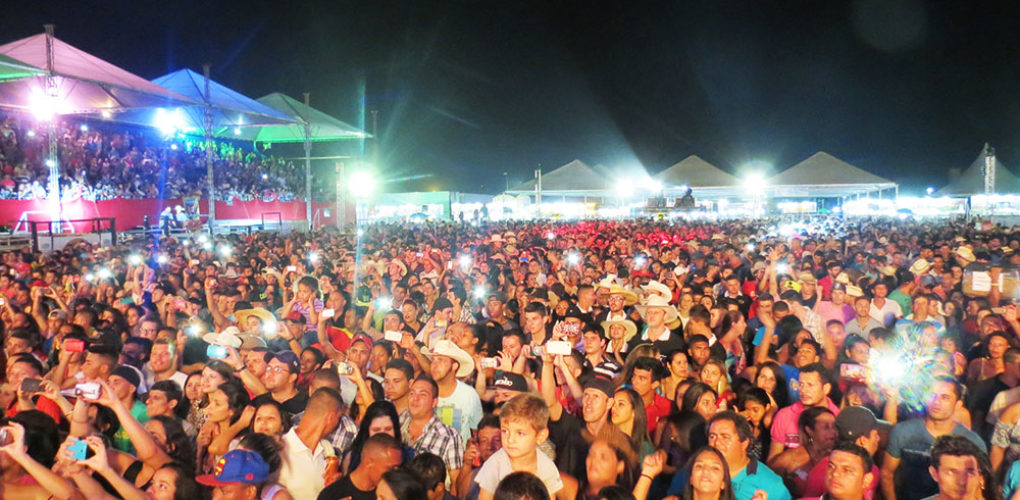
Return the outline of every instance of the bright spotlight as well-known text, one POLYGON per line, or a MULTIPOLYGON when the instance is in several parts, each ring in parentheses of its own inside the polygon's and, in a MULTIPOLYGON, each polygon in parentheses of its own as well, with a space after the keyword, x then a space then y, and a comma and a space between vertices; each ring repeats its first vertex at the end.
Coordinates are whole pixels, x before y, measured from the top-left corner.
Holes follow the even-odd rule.
POLYGON ((309 262, 315 263, 319 260, 319 256, 317 252, 312 251, 307 254, 307 259, 308 257, 309 262))
POLYGON ((45 162, 45 166, 47 166, 48 168, 52 168, 57 164, 51 159, 47 159, 45 162))
POLYGON ((55 115, 60 114, 60 109, 61 105, 58 96, 52 95, 52 96, 42 92, 36 92, 30 97, 29 107, 30 111, 38 120, 45 121, 49 121, 53 119, 55 115))
POLYGON ((167 110, 159 107, 156 112, 153 122, 153 126, 159 130, 163 135, 168 136, 172 135, 177 131, 185 128, 185 121, 179 109, 167 110))
POLYGON ((81 132, 86 132, 90 129, 89 128, 86 124, 82 124, 79 128, 81 132))
POLYGON ((349 188, 356 196, 363 197, 368 197, 376 190, 376 180, 370 172, 364 171, 358 171, 351 174, 349 180, 349 188))
POLYGON ((633 194, 635 186, 632 180, 628 179, 618 179, 614 187, 615 194, 620 197, 628 197, 633 194))
POLYGON ((29 137, 35 137, 36 133, 35 134, 34 130, 28 130, 25 134, 29 137))
POLYGON ((239 135, 241 134, 241 130, 239 127, 235 127, 233 131, 234 135, 239 135))
POLYGON ((761 172, 752 172, 744 176, 743 185, 746 190, 757 193, 759 192, 763 192, 765 187, 765 175, 761 172))
POLYGON ((935 191, 935 188, 932 186, 928 186, 930 187, 927 187, 926 191, 928 195, 932 195, 935 191))
POLYGON ((107 110, 103 110, 101 113, 102 118, 107 119, 111 118, 112 117, 112 113, 111 112, 107 110))

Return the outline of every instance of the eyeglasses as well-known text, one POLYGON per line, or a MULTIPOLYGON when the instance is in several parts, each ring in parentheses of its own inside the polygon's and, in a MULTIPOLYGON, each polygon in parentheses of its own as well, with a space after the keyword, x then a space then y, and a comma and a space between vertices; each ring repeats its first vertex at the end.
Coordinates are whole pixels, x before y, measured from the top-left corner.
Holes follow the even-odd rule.
POLYGON ((288 367, 276 366, 269 366, 266 371, 269 372, 274 372, 279 373, 288 372, 290 371, 288 367))

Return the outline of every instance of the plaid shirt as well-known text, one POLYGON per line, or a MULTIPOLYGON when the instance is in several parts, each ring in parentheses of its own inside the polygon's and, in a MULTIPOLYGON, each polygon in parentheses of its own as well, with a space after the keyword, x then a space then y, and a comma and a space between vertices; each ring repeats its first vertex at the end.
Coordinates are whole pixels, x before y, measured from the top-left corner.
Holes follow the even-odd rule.
MULTIPOLYGON (((349 449, 359 430, 357 425, 348 415, 343 415, 335 430, 323 439, 329 441, 339 454, 343 454, 349 449)), ((296 427, 304 416, 304 412, 292 416, 292 426, 296 427)))
POLYGON ((463 466, 463 459, 464 447, 460 433, 452 428, 444 424, 434 415, 425 426, 417 441, 411 442, 410 432, 411 418, 409 410, 404 410, 400 416, 401 432, 405 443, 414 449, 416 454, 425 452, 432 453, 442 458, 448 470, 457 470, 463 466))

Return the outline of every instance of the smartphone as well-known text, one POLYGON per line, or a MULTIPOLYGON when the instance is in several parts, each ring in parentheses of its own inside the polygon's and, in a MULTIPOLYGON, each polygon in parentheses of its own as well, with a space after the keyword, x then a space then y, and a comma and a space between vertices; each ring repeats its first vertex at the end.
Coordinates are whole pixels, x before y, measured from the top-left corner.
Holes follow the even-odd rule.
POLYGON ((84 352, 85 348, 85 341, 80 339, 66 339, 62 345, 63 350, 68 352, 72 352, 79 353, 84 352))
POLYGON ((447 325, 447 320, 438 319, 434 321, 436 328, 445 328, 447 325))
POLYGON ((8 441, 8 434, 6 429, 0 429, 0 445, 4 445, 9 444, 8 441))
POLYGON ((86 399, 98 399, 101 394, 101 386, 95 382, 85 382, 83 383, 76 384, 75 389, 75 394, 86 399))
POLYGON ((334 363, 339 375, 348 375, 353 374, 353 367, 349 363, 343 362, 334 363))
POLYGON ((416 255, 416 257, 420 258, 424 256, 423 252, 417 252, 416 255))
POLYGON ((0 306, 2 306, 6 305, 6 300, 4 298, 0 298, 0 306))
POLYGON ((72 451, 74 460, 86 460, 87 458, 88 447, 86 442, 77 438, 74 443, 67 448, 72 451))
POLYGON ((178 311, 180 311, 184 310, 186 303, 186 301, 182 299, 177 299, 173 301, 173 308, 178 311))
POLYGON ((335 314, 335 309, 323 309, 320 314, 322 318, 326 319, 333 318, 335 314))
POLYGON ((296 272, 297 270, 297 266, 293 265, 289 266, 287 266, 286 269, 287 272, 296 272))
POLYGON ((396 342, 398 343, 402 341, 403 335, 401 332, 393 331, 384 331, 384 339, 391 342, 396 342))
POLYGON ((41 379, 27 378, 22 381, 20 388, 20 391, 26 393, 36 393, 45 391, 44 390, 41 379))
POLYGON ((844 379, 858 381, 863 381, 867 379, 867 368, 861 365, 848 363, 845 363, 840 366, 840 377, 844 379))
POLYGON ((492 357, 487 357, 481 359, 479 363, 482 369, 491 368, 497 368, 499 363, 499 359, 492 357))
POLYGON ((573 335, 579 333, 581 325, 572 323, 564 323, 563 328, 563 332, 568 335, 573 335))
POLYGON ((537 357, 542 357, 544 354, 545 350, 544 346, 535 346, 531 348, 532 356, 537 357))
POLYGON ((207 357, 215 359, 223 359, 227 357, 227 348, 223 346, 209 345, 206 352, 207 357))
POLYGON ((134 304, 134 299, 131 297, 126 297, 122 299, 121 298, 120 303, 124 305, 129 305, 134 304))
POLYGON ((192 266, 198 266, 200 263, 201 262, 197 259, 193 259, 189 261, 189 265, 192 266))
POLYGON ((572 350, 572 346, 570 342, 566 341, 548 341, 545 346, 548 353, 552 355, 570 355, 572 350))

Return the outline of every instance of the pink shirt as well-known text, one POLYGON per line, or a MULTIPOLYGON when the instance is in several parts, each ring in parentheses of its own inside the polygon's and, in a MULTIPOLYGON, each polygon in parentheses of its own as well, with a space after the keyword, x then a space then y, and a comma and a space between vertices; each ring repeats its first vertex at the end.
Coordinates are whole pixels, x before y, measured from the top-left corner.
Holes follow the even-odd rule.
MULTIPOLYGON (((782 443, 787 448, 795 448, 800 446, 798 423, 799 417, 805 408, 802 402, 798 401, 793 405, 780 409, 774 417, 770 432, 771 438, 773 443, 782 443)), ((839 408, 827 397, 826 402, 828 408, 834 415, 838 415, 839 408)))

